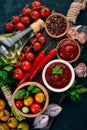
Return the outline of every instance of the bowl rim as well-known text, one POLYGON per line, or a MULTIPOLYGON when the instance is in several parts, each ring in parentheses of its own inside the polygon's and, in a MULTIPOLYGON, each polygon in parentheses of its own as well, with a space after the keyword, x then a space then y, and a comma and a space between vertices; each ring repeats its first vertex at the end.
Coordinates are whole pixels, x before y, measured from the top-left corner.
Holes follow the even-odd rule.
POLYGON ((69 22, 66 16, 60 13, 54 13, 50 15, 49 15, 46 20, 45 23, 45 29, 48 35, 53 38, 60 38, 64 36, 66 33, 67 35, 67 33, 69 29, 69 22), (65 19, 66 23, 66 30, 61 34, 57 36, 53 35, 49 32, 47 28, 46 23, 51 16, 53 16, 54 15, 58 15, 59 17, 59 15, 63 17, 65 19))
POLYGON ((45 87, 39 83, 35 82, 26 82, 20 85, 20 86, 16 88, 12 95, 12 101, 11 99, 12 103, 13 106, 16 111, 17 112, 24 117, 31 118, 33 118, 40 115, 41 114, 45 111, 48 105, 49 101, 49 96, 47 91, 45 87), (30 85, 33 84, 38 87, 44 92, 46 99, 44 106, 41 111, 35 114, 29 114, 27 113, 28 114, 24 113, 17 108, 15 104, 15 100, 14 97, 17 91, 22 88, 28 85, 30 85))
MULTIPOLYGON (((65 60, 68 61, 69 63, 73 63, 74 62, 79 58, 81 50, 80 47, 79 43, 75 40, 71 38, 65 38, 63 39, 58 43, 56 48, 57 48, 58 51, 58 46, 64 41, 67 40, 71 40, 75 42, 78 48, 78 55, 76 56, 77 57, 72 60, 65 60)), ((59 55, 57 50, 57 57, 60 59, 64 60, 65 59, 62 59, 59 55)))
POLYGON ((72 85, 74 81, 75 77, 75 73, 73 68, 70 63, 64 60, 58 59, 54 59, 56 60, 53 60, 46 64, 43 70, 42 74, 42 78, 45 85, 48 89, 54 92, 63 92, 69 89, 72 85), (47 82, 45 78, 45 74, 46 70, 50 64, 51 66, 52 63, 56 63, 54 62, 60 62, 65 64, 70 68, 72 75, 71 79, 69 83, 66 87, 59 89, 54 88, 50 86, 47 82))

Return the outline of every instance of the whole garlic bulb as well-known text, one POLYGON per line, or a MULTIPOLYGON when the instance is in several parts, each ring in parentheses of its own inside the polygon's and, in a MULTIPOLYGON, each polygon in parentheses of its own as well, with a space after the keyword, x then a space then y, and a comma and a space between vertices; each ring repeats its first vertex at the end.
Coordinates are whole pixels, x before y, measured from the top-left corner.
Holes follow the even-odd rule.
POLYGON ((85 44, 87 40, 87 35, 83 32, 79 32, 81 33, 76 33, 76 39, 80 42, 78 43, 85 44))
POLYGON ((81 78, 82 77, 86 77, 87 73, 87 68, 85 64, 84 63, 80 63, 74 68, 76 69, 74 69, 77 76, 81 78))

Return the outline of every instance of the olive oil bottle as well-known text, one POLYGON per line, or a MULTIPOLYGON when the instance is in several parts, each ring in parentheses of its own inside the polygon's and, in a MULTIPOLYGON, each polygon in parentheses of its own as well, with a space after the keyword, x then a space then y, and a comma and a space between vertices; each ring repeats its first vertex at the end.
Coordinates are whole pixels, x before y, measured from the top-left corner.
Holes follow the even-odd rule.
POLYGON ((3 35, 3 37, 0 37, 0 54, 2 57, 4 61, 14 63, 18 60, 17 59, 21 52, 24 46, 26 45, 27 41, 29 41, 33 36, 44 28, 44 24, 45 25, 43 20, 41 19, 39 19, 33 23, 26 29, 22 31, 18 32, 17 32, 11 36, 9 37, 7 37, 3 35))

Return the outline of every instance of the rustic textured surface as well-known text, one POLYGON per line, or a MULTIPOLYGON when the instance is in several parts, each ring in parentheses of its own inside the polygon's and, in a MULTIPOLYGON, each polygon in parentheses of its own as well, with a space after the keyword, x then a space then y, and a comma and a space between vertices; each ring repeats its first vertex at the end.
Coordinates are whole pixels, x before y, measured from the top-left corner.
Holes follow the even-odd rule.
MULTIPOLYGON (((58 116, 55 119, 50 129, 51 130, 86 130, 87 128, 87 94, 85 94, 84 96, 83 94, 82 100, 75 103, 72 102, 68 99, 67 99, 62 103, 63 109, 62 113, 58 116)), ((4 28, 2 27, 1 26, 2 25, 10 20, 12 16, 16 15, 21 13, 21 10, 26 4, 31 3, 31 0, 0 0, 0 30, 0 34, 5 32, 4 28)), ((65 15, 67 14, 67 11, 72 1, 73 0, 41 0, 41 2, 45 5, 46 5, 52 9, 50 10, 54 10, 65 15)), ((87 7, 86 9, 82 11, 77 20, 77 24, 87 24, 87 7)), ((87 42, 84 48, 84 50, 80 58, 79 62, 83 62, 87 64, 87 42)), ((87 88, 87 77, 84 79, 80 79, 78 80, 79 82, 84 84, 87 88)))

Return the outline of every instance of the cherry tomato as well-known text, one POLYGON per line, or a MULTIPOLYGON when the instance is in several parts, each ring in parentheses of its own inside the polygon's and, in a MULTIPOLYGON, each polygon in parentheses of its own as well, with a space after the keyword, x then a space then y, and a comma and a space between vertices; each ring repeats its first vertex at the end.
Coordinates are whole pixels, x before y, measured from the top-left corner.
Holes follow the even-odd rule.
POLYGON ((17 61, 15 66, 16 68, 20 68, 21 66, 21 62, 19 61, 17 61))
POLYGON ((21 20, 24 24, 25 25, 29 25, 31 21, 29 17, 27 16, 23 16, 21 19, 21 20))
POLYGON ((6 106, 6 104, 4 100, 2 99, 0 99, 0 111, 4 109, 6 106))
POLYGON ((23 61, 21 64, 21 68, 25 71, 26 71, 30 70, 31 66, 31 63, 28 61, 23 61))
POLYGON ((33 37, 30 41, 31 44, 35 44, 33 43, 37 41, 37 38, 33 37))
POLYGON ((28 113, 29 111, 29 107, 25 106, 22 108, 22 112, 24 113, 28 113))
POLYGON ((35 42, 33 45, 34 49, 37 51, 39 51, 41 48, 42 47, 40 42, 35 42))
POLYGON ((42 35, 39 39, 39 42, 42 44, 46 42, 46 38, 43 36, 42 35))
POLYGON ((43 7, 40 11, 41 18, 42 17, 47 18, 50 14, 51 12, 49 8, 47 7, 43 7))
POLYGON ((42 35, 43 37, 43 34, 39 32, 39 33, 36 34, 36 38, 39 39, 42 35))
POLYGON ((24 74, 24 73, 21 69, 17 68, 16 70, 15 68, 13 75, 14 73, 14 77, 17 79, 19 79, 23 78, 24 74))
POLYGON ((21 20, 22 19, 18 16, 13 16, 12 21, 13 24, 16 24, 20 22, 21 20))
POLYGON ((25 27, 23 23, 22 22, 18 22, 20 23, 16 24, 16 29, 17 31, 21 31, 25 29, 25 27))
POLYGON ((22 10, 23 15, 28 16, 30 14, 30 10, 32 10, 28 7, 24 7, 22 10))
POLYGON ((23 49, 23 52, 26 53, 32 50, 31 49, 29 46, 25 46, 23 49))
POLYGON ((30 108, 31 112, 35 114, 39 112, 40 112, 41 109, 41 105, 38 103, 35 103, 31 104, 30 108))
POLYGON ((33 9, 38 10, 39 10, 41 5, 42 5, 41 2, 40 2, 36 0, 37 1, 32 2, 31 6, 33 9), (36 8, 37 9, 35 9, 35 8, 36 8))
POLYGON ((40 103, 44 102, 45 98, 45 96, 43 92, 39 92, 35 94, 35 98, 36 102, 40 103))
POLYGON ((17 99, 15 103, 18 108, 21 108, 23 105, 23 101, 19 99, 18 100, 17 99))
POLYGON ((19 55, 18 60, 21 61, 24 59, 25 55, 23 52, 19 55))
POLYGON ((7 31, 13 31, 14 27, 14 25, 10 22, 6 24, 5 23, 5 27, 7 31))
POLYGON ((25 59, 31 62, 34 60, 35 56, 32 52, 28 52, 25 56, 25 59))
POLYGON ((36 20, 39 19, 40 15, 38 11, 32 11, 30 14, 30 15, 32 19, 32 20, 36 20))
POLYGON ((30 96, 26 98, 25 97, 24 101, 23 101, 25 106, 30 106, 33 102, 34 100, 32 96, 30 96))

